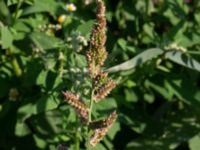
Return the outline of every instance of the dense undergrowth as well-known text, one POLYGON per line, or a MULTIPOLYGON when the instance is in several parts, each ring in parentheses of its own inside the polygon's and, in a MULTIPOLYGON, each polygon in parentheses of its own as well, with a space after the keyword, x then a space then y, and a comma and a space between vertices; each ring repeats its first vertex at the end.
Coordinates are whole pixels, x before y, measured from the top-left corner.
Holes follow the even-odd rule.
MULTIPOLYGON (((106 115, 116 109, 119 116, 106 136, 94 149, 99 150, 181 150, 198 150, 200 146, 200 121, 199 117, 200 109, 200 78, 199 74, 200 68, 200 1, 195 0, 106 0, 107 38, 106 47, 109 55, 102 69, 108 73, 117 82, 117 86, 108 97, 94 106, 93 118, 99 118, 106 115)), ((91 85, 87 77, 87 61, 84 55, 88 49, 91 30, 95 22, 96 8, 96 1, 90 0, 0 0, 0 129, 0 150, 21 150, 26 149, 30 150, 43 149, 54 150, 63 147, 67 147, 71 150, 75 149, 78 141, 81 149, 85 149, 86 129, 80 127, 80 122, 74 110, 63 101, 62 91, 71 91, 81 95, 83 100, 87 103, 89 89, 91 85)))

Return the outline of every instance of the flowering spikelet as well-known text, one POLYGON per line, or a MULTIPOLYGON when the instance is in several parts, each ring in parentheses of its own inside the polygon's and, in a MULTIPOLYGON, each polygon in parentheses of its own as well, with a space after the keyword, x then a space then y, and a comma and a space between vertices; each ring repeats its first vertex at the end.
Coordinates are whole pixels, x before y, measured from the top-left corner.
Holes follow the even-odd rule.
POLYGON ((94 131, 94 133, 90 140, 90 143, 93 147, 101 141, 106 134, 111 126, 112 126, 113 122, 116 120, 117 116, 116 111, 115 111, 111 113, 108 118, 102 121, 101 121, 94 123, 93 122, 93 127, 96 127, 94 126, 95 124, 97 128, 94 131), (99 122, 99 126, 98 124, 99 122))
POLYGON ((68 103, 73 107, 74 107, 74 108, 81 119, 85 122, 87 122, 88 118, 88 114, 89 110, 87 107, 82 101, 79 96, 67 91, 68 92, 63 92, 63 94, 65 98, 65 99, 67 102, 68 103))
POLYGON ((115 111, 113 112, 112 112, 108 118, 100 120, 90 122, 89 125, 89 126, 91 129, 104 128, 110 126, 115 119, 116 117, 116 111, 115 111))
POLYGON ((103 84, 107 81, 108 77, 108 73, 100 71, 94 78, 93 81, 93 87, 96 87, 97 89, 103 84))
POLYGON ((100 68, 104 63, 105 59, 107 58, 107 54, 105 46, 106 38, 106 27, 105 10, 105 5, 103 1, 102 0, 98 0, 97 18, 97 21, 93 28, 90 38, 90 44, 89 49, 86 54, 87 60, 88 62, 89 72, 92 77, 96 75, 97 75, 100 70, 100 68))
POLYGON ((95 90, 94 100, 95 102, 99 102, 102 98, 106 97, 111 91, 112 89, 116 87, 116 82, 114 80, 110 79, 108 79, 108 81, 103 85, 96 91, 95 90))

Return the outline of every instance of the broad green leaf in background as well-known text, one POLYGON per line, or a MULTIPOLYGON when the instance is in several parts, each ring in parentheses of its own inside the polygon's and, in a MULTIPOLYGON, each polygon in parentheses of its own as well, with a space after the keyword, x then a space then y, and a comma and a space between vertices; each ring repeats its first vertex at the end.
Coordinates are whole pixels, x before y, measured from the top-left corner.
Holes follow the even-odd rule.
POLYGON ((45 86, 46 90, 54 89, 56 87, 63 81, 61 79, 56 72, 53 72, 49 71, 46 77, 45 86))
POLYGON ((165 127, 160 135, 141 135, 140 137, 133 140, 126 146, 126 150, 132 150, 132 149, 136 150, 140 150, 144 149, 145 150, 174 150, 179 145, 184 142, 189 140, 195 135, 200 132, 199 131, 199 121, 194 118, 193 114, 188 114, 188 112, 183 110, 180 110, 178 114, 170 115, 166 118, 166 121, 170 121, 162 127, 165 127))
POLYGON ((76 57, 76 61, 77 67, 83 68, 87 66, 87 64, 86 59, 84 55, 76 54, 75 57, 76 57))
POLYGON ((139 54, 133 58, 123 63, 110 68, 105 71, 112 72, 124 71, 128 70, 136 68, 135 67, 144 63, 147 61, 152 59, 163 53, 163 50, 162 50, 158 48, 151 48, 153 49, 148 49, 143 52, 139 54))
POLYGON ((13 38, 12 34, 9 29, 8 26, 1 26, 1 39, 0 43, 1 41, 0 45, 1 44, 3 49, 10 48, 12 46, 13 38))
POLYGON ((87 38, 88 41, 89 39, 90 33, 94 24, 94 20, 90 20, 86 22, 85 22, 82 24, 78 26, 76 30, 79 32, 81 32, 81 34, 87 38))
POLYGON ((0 24, 1 26, 1 21, 6 24, 10 24, 11 22, 11 15, 9 10, 4 1, 5 0, 0 0, 0 24))
POLYGON ((189 47, 189 48, 196 45, 200 43, 199 34, 200 33, 192 33, 184 34, 184 31, 180 32, 182 33, 177 33, 174 38, 174 39, 176 42, 177 43, 182 46, 185 47, 189 47))
POLYGON ((48 96, 44 96, 40 98, 36 104, 36 112, 37 114, 43 112, 44 112, 55 109, 60 104, 58 100, 55 96, 51 95, 46 95, 48 96))
POLYGON ((36 84, 42 87, 42 89, 43 87, 45 91, 48 91, 53 89, 53 90, 62 83, 63 83, 63 81, 58 75, 56 72, 48 71, 41 71, 39 75, 38 76, 37 81, 36 79, 36 84))
POLYGON ((198 150, 200 146, 200 135, 198 134, 189 140, 189 144, 190 150, 198 150))
POLYGON ((168 52, 163 53, 165 52, 162 50, 157 48, 154 48, 146 50, 145 51, 139 54, 133 58, 123 63, 107 69, 106 71, 111 72, 125 71, 128 70, 133 69, 137 66, 142 64, 149 60, 158 56, 164 53, 165 55, 165 58, 170 60, 178 64, 191 69, 198 71, 200 71, 200 63, 188 55, 185 54, 185 53, 175 50, 177 51, 173 50, 168 52))
POLYGON ((18 0, 7 0, 7 4, 8 6, 16 4, 20 1, 18 0))
POLYGON ((60 47, 63 43, 63 41, 58 38, 51 36, 49 36, 44 33, 36 32, 34 32, 30 34, 30 37, 31 39, 38 48, 46 50, 47 49, 52 49, 60 47))
POLYGON ((145 93, 144 96, 144 100, 151 104, 152 103, 155 101, 155 96, 151 93, 145 93))
POLYGON ((110 98, 105 98, 105 99, 100 101, 98 104, 99 105, 94 105, 94 112, 97 112, 101 114, 106 114, 106 115, 112 111, 117 108, 117 104, 115 100, 116 99, 110 98))
POLYGON ((45 149, 47 145, 47 142, 43 139, 40 137, 38 137, 35 133, 33 136, 35 143, 38 147, 38 148, 45 149))
POLYGON ((124 90, 125 94, 125 98, 124 99, 128 102, 135 102, 135 104, 138 100, 138 98, 135 92, 131 89, 126 89, 124 90))
POLYGON ((15 135, 20 137, 25 136, 31 133, 31 131, 27 125, 26 126, 25 122, 17 122, 15 128, 15 135))
POLYGON ((63 124, 61 117, 62 119, 62 113, 57 110, 53 110, 49 111, 46 112, 42 113, 41 113, 32 117, 30 123, 33 124, 34 124, 35 128, 36 131, 45 138, 49 140, 53 140, 52 139, 56 134, 64 132, 64 129, 62 127, 62 122, 63 124))
POLYGON ((178 24, 178 23, 180 20, 180 18, 184 18, 185 17, 185 13, 182 9, 182 7, 181 9, 178 3, 177 5, 177 1, 170 1, 169 3, 169 7, 171 7, 171 9, 167 9, 164 13, 164 17, 165 16, 169 18, 171 23, 174 25, 178 24), (176 14, 176 15, 173 14, 177 13, 176 14))
MULTIPOLYGON (((7 4, 8 6, 13 5, 19 3, 19 0, 7 0, 7 4)), ((33 4, 35 0, 23 0, 23 2, 28 4, 31 5, 33 4)))
POLYGON ((13 32, 14 30, 15 32, 13 35, 13 39, 16 40, 23 40, 26 36, 27 34, 31 32, 31 30, 30 26, 27 25, 24 20, 17 19, 19 20, 15 21, 15 23, 12 28, 13 32))
POLYGON ((148 88, 152 88, 153 89, 162 95, 165 99, 170 100, 171 100, 172 96, 173 95, 169 94, 165 87, 162 86, 164 85, 158 85, 154 83, 150 82, 152 81, 146 80, 145 82, 145 86, 148 88))
POLYGON ((126 40, 121 38, 121 40, 120 38, 117 42, 122 49, 122 50, 126 50, 127 45, 127 41, 126 40))
POLYGON ((200 63, 196 61, 196 60, 182 52, 178 51, 169 51, 171 52, 166 52, 165 57, 166 58, 178 64, 191 69, 198 71, 200 71, 200 63))
MULTIPOLYGON (((130 129, 139 134, 143 133, 145 131, 147 124, 146 122, 142 121, 139 120, 133 117, 131 117, 127 115, 123 114, 119 114, 118 117, 119 122, 124 124, 130 127, 130 129)), ((137 111, 133 111, 136 113, 137 113, 137 111)), ((132 111, 131 115, 132 114, 134 115, 132 111)), ((141 116, 143 116, 142 114, 141 116)))
POLYGON ((40 62, 36 59, 37 60, 30 61, 26 64, 26 68, 27 66, 25 73, 26 71, 26 73, 23 80, 23 84, 27 86, 33 85, 35 84, 40 73, 43 69, 44 68, 40 62))
POLYGON ((17 111, 19 121, 24 121, 25 120, 34 114, 36 114, 36 105, 34 104, 27 104, 23 106, 22 106, 18 109, 18 113, 17 111))
POLYGON ((36 84, 41 86, 46 87, 46 77, 48 73, 48 71, 41 71, 38 76, 36 82, 36 84))
POLYGON ((29 8, 24 9, 23 14, 24 15, 29 15, 33 13, 48 12, 52 15, 55 15, 57 11, 59 8, 60 4, 53 0, 35 0, 33 5, 28 7, 29 8))

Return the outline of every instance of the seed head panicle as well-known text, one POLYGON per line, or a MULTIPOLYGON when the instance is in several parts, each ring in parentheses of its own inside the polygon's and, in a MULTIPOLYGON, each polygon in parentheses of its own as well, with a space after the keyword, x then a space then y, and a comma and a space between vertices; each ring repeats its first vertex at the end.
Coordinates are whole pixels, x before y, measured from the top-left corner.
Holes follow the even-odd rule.
POLYGON ((88 108, 83 102, 78 95, 76 95, 68 91, 67 92, 63 92, 64 97, 67 103, 71 105, 76 111, 82 121, 87 122, 88 118, 88 114, 89 110, 88 108))
POLYGON ((91 45, 97 48, 104 47, 106 40, 106 26, 105 9, 105 5, 103 1, 101 0, 99 0, 97 5, 98 5, 97 9, 97 13, 96 17, 97 21, 92 31, 91 38, 91 45))
POLYGON ((90 141, 91 146, 93 146, 93 147, 101 141, 108 131, 109 129, 112 125, 116 119, 117 117, 116 111, 115 111, 111 113, 108 118, 102 121, 99 121, 99 125, 98 126, 97 122, 92 125, 94 126, 94 124, 96 124, 97 128, 94 131, 94 133, 91 138, 90 141))
POLYGON ((107 52, 105 47, 106 37, 106 26, 105 9, 105 5, 103 1, 102 0, 98 0, 97 17, 96 15, 97 21, 92 30, 92 32, 90 38, 90 44, 89 49, 86 54, 87 60, 88 62, 89 72, 91 76, 95 76, 100 70, 100 68, 104 63, 107 57, 107 52))
POLYGON ((67 103, 71 105, 76 111, 79 116, 84 122, 88 127, 88 138, 90 138, 89 143, 93 147, 101 141, 108 131, 116 119, 117 117, 116 111, 112 112, 107 118, 101 120, 93 121, 92 119, 93 101, 98 102, 102 99, 107 96, 116 85, 115 81, 108 77, 108 73, 102 71, 101 67, 103 66, 108 54, 107 53, 105 45, 106 41, 106 26, 105 9, 105 5, 103 0, 97 0, 97 9, 96 22, 94 25, 90 36, 89 47, 86 53, 86 57, 88 65, 88 70, 90 77, 91 85, 91 89, 90 102, 88 106, 83 102, 79 96, 70 92, 63 92, 63 94, 67 103), (90 137, 90 130, 94 131, 93 132, 92 136, 90 137))

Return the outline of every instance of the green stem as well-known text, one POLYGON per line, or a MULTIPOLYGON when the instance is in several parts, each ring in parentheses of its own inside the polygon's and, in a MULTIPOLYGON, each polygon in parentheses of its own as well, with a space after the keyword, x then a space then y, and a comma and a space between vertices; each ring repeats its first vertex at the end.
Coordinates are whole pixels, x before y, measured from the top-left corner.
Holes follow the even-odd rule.
POLYGON ((62 77, 63 76, 64 66, 64 62, 66 61, 62 60, 59 60, 59 69, 58 67, 59 76, 62 77))
POLYGON ((11 61, 13 68, 14 71, 17 77, 20 77, 22 75, 22 71, 18 63, 16 58, 14 56, 11 61))
MULTIPOLYGON (((91 90, 91 94, 89 106, 89 110, 88 119, 89 117, 88 121, 88 125, 89 125, 89 124, 92 120, 92 114, 94 99, 94 86, 93 86, 94 72, 95 68, 94 67, 94 63, 91 65, 93 66, 92 69, 91 81, 92 85, 91 90)), ((89 126, 87 128, 88 132, 87 130, 88 134, 87 132, 88 135, 87 136, 87 150, 90 150, 90 142, 89 144, 90 138, 90 131, 89 126)))
MULTIPOLYGON (((92 115, 93 103, 94 99, 93 101, 94 94, 94 90, 92 90, 91 93, 91 98, 89 108, 89 122, 93 121, 92 120, 92 115)), ((93 87, 92 86, 92 88, 93 88, 93 87)))
POLYGON ((86 150, 90 150, 90 140, 89 127, 87 125, 87 130, 86 133, 87 131, 86 143, 85 141, 86 150))
POLYGON ((77 122, 76 128, 75 141, 75 150, 79 150, 80 146, 80 139, 79 141, 80 137, 79 128, 80 128, 79 125, 79 119, 77 116, 77 118, 76 121, 77 119, 76 124, 77 122))
MULTIPOLYGON (((88 119, 89 117, 88 125, 92 120, 92 114, 93 104, 94 90, 93 90, 91 92, 91 97, 89 107, 89 116, 88 119)), ((89 144, 90 138, 90 130, 88 126, 87 131, 88 129, 87 133, 88 131, 87 135, 88 133, 87 138, 87 150, 90 150, 90 142, 89 144)), ((93 89, 93 86, 92 88, 93 89)))
POLYGON ((17 77, 20 77, 22 74, 22 69, 21 69, 19 64, 15 56, 14 57, 14 53, 13 55, 11 49, 7 49, 7 53, 11 58, 11 62, 13 69, 14 72, 17 77))

